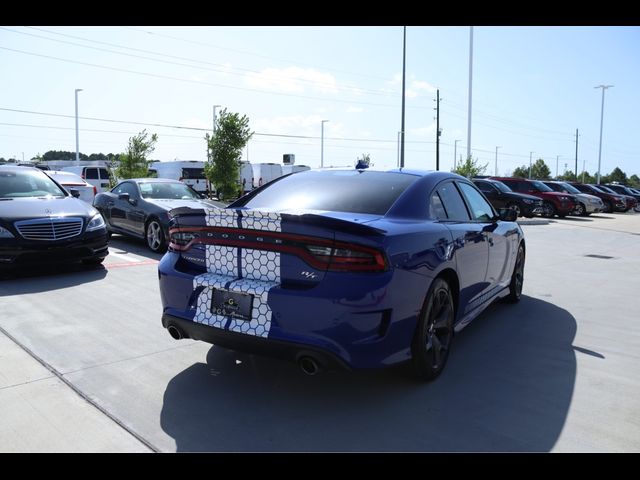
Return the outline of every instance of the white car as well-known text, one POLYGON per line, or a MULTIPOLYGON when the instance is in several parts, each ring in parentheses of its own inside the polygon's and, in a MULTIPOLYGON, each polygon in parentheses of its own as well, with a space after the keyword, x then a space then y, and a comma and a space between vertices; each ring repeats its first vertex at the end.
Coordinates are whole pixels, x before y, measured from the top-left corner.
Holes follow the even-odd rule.
POLYGON ((80 193, 78 198, 92 205, 94 197, 97 193, 97 186, 92 185, 76 174, 68 171, 45 171, 46 174, 72 194, 71 190, 76 190, 80 193))

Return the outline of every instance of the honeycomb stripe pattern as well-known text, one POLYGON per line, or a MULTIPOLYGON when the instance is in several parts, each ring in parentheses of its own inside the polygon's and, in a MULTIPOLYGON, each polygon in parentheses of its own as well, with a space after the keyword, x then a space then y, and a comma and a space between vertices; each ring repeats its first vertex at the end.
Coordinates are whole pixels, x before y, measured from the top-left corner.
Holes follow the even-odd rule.
MULTIPOLYGON (((198 298, 194 321, 218 328, 226 328, 235 332, 267 338, 270 329, 272 313, 268 305, 269 291, 280 284, 280 253, 250 249, 242 249, 208 244, 206 259, 208 273, 194 277, 194 287, 205 286, 198 298), (224 288, 236 292, 254 294, 251 321, 245 321, 227 316, 216 315, 210 311, 213 294, 215 288, 224 288), (238 271, 238 254, 240 257, 241 271, 238 271)), ((206 211, 206 222, 207 226, 238 227, 249 229, 276 232, 281 231, 281 216, 272 212, 244 211, 240 213, 224 209, 206 211)))

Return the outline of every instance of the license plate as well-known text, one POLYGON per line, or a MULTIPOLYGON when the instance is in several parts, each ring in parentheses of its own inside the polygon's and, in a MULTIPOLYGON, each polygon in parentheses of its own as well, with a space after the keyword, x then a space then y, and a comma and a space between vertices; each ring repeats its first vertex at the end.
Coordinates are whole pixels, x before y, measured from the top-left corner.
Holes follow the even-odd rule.
POLYGON ((211 312, 218 315, 230 316, 241 320, 250 321, 254 296, 251 294, 239 292, 235 292, 223 289, 214 289, 211 307, 211 312))

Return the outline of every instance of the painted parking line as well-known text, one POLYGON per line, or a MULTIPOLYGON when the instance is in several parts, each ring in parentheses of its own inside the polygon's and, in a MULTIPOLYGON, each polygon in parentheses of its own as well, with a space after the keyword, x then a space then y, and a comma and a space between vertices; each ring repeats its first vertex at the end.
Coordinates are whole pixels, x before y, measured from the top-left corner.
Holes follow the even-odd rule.
POLYGON ((119 259, 124 260, 128 262, 140 262, 142 261, 128 254, 117 253, 115 252, 111 249, 109 249, 109 256, 113 256, 119 259))
POLYGON ((131 261, 123 263, 107 263, 103 264, 104 268, 109 269, 113 268, 128 267, 134 267, 138 266, 158 264, 160 262, 157 260, 147 260, 143 261, 139 261, 131 262, 131 261))

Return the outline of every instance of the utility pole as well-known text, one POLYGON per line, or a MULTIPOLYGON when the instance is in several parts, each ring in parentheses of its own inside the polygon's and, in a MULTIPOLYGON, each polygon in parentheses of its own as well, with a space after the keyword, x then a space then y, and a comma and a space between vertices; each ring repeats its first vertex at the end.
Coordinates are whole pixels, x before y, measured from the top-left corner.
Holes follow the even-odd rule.
POLYGON ((402 96, 401 119, 401 135, 400 158, 400 167, 403 168, 404 166, 404 143, 405 121, 405 83, 406 61, 406 26, 404 26, 403 31, 403 62, 402 85, 402 96))
POLYGON ((216 109, 217 107, 221 107, 221 105, 213 105, 213 135, 215 135, 216 129, 216 109))
POLYGON ((529 179, 531 179, 532 175, 532 154, 535 152, 530 152, 530 157, 529 174, 529 179))
POLYGON ((498 149, 502 147, 500 146, 496 146, 495 161, 494 175, 497 176, 498 174, 498 149))
POLYGON ((400 165, 400 131, 398 131, 397 136, 397 166, 399 169, 400 165))
POLYGON ((436 171, 439 171, 439 140, 441 132, 440 133, 439 120, 439 104, 440 102, 439 89, 437 89, 437 98, 436 103, 437 101, 436 113, 437 111, 436 120, 436 171))
POLYGON ((470 158, 471 154, 471 129, 472 107, 472 84, 473 62, 473 25, 470 28, 470 36, 469 59, 469 79, 468 102, 468 120, 467 143, 467 158, 470 158))
POLYGON ((601 160, 602 143, 603 123, 604 102, 605 90, 608 88, 613 87, 613 85, 600 85, 593 88, 602 88, 602 92, 601 115, 600 135, 599 148, 598 167, 597 176, 597 184, 600 184, 601 160))
MULTIPOLYGON (((583 166, 582 179, 582 183, 584 183, 585 169, 585 161, 583 158, 583 166)), ((577 182, 577 177, 576 180, 577 182)))
POLYGON ((557 155, 556 164, 556 175, 555 177, 557 181, 558 178, 558 168, 559 156, 561 155, 557 155))
POLYGON ((577 173, 578 155, 578 135, 579 137, 578 129, 576 129, 576 139, 575 143, 576 143, 575 162, 575 172, 576 180, 577 182, 577 177, 578 171, 577 173))
POLYGON ((461 140, 455 140, 454 143, 454 160, 453 167, 455 170, 456 166, 457 148, 457 143, 461 140))

